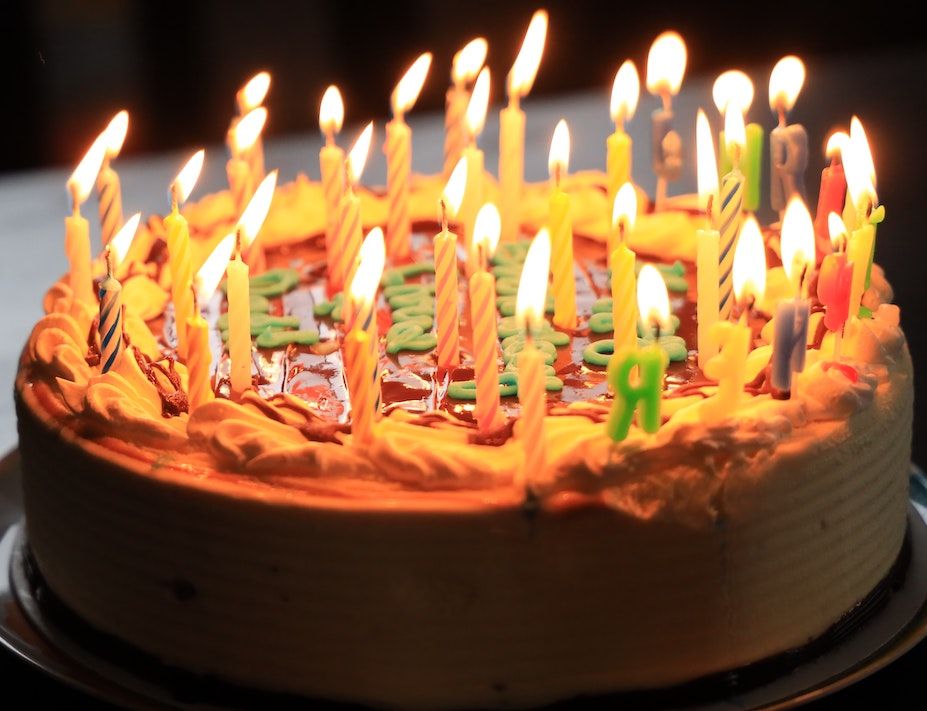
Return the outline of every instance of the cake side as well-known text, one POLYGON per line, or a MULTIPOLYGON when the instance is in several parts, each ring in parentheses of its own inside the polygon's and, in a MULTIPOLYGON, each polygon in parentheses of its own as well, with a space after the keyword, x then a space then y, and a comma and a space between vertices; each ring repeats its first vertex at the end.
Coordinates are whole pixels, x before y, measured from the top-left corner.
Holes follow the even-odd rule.
POLYGON ((486 490, 482 506, 467 492, 441 495, 424 509, 401 494, 373 509, 361 499, 344 501, 271 487, 199 485, 189 472, 150 465, 75 436, 44 409, 34 390, 20 379, 18 394, 28 534, 40 568, 55 594, 94 626, 178 666, 253 686, 330 698, 419 707, 542 703, 578 693, 664 686, 745 664, 806 643, 832 625, 884 577, 897 556, 904 533, 911 424, 910 360, 903 349, 868 406, 842 419, 805 423, 769 456, 749 457, 740 466, 716 468, 683 461, 624 484, 612 479, 606 502, 569 493, 583 469, 564 460, 563 476, 574 482, 529 516, 517 502, 486 490), (692 500, 694 490, 710 492, 704 499, 692 500))

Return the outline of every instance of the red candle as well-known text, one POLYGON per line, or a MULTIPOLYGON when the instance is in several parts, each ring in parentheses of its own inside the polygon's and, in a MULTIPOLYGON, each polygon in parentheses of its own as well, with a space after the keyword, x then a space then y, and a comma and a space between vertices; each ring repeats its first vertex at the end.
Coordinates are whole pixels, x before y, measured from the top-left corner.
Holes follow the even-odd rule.
POLYGON ((843 141, 848 136, 842 132, 835 132, 827 142, 826 154, 831 160, 830 166, 824 168, 822 172, 817 210, 814 224, 815 230, 817 255, 819 263, 824 255, 830 254, 832 250, 828 221, 829 213, 834 212, 840 215, 843 210, 846 196, 847 184, 841 157, 843 141))
POLYGON ((847 258, 847 254, 839 247, 846 243, 846 229, 836 213, 832 212, 824 217, 828 225, 828 239, 839 251, 825 256, 821 265, 818 277, 817 292, 818 298, 825 307, 824 323, 827 329, 835 333, 834 359, 839 360, 843 329, 848 317, 854 265, 847 258))

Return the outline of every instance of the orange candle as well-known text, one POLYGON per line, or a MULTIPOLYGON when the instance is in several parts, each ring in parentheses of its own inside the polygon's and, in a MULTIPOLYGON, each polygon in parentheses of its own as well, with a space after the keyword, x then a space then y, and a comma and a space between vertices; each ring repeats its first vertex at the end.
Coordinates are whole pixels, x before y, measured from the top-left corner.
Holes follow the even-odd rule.
POLYGON ((232 156, 227 165, 227 174, 236 212, 241 212, 245 205, 250 199, 257 181, 264 177, 256 175, 248 160, 248 153, 256 143, 264 126, 268 114, 264 107, 257 107, 238 121, 231 133, 230 141, 232 149, 232 156))
POLYGON ((477 257, 476 272, 471 276, 468 284, 472 333, 472 345, 476 385, 475 417, 481 432, 489 432, 502 424, 498 372, 498 343, 496 313, 496 293, 494 276, 487 271, 488 261, 495 249, 501 233, 500 215, 495 205, 488 203, 477 213, 473 239, 477 257))
POLYGON ((350 273, 354 266, 360 249, 363 234, 360 211, 360 201, 354 191, 363 171, 367 158, 372 137, 373 123, 371 122, 365 128, 356 141, 349 154, 344 166, 346 186, 345 191, 338 206, 338 214, 331 249, 327 252, 328 276, 328 290, 330 294, 343 290, 350 279, 350 273))
POLYGON ((437 361, 440 368, 451 369, 460 365, 459 347, 458 272, 456 248, 457 236, 448 230, 448 210, 455 216, 459 208, 467 180, 468 165, 465 158, 461 158, 448 181, 441 202, 441 214, 442 230, 434 239, 436 310, 435 322, 437 342, 437 361))

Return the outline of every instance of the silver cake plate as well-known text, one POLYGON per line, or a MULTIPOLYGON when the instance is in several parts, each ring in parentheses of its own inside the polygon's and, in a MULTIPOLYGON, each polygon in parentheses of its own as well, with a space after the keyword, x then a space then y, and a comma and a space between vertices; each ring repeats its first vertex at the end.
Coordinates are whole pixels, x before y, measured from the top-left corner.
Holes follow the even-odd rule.
MULTIPOLYGON (((30 573, 30 562, 22 524, 19 454, 14 451, 0 461, 0 646, 61 682, 96 698, 124 707, 144 709, 193 709, 297 707, 306 700, 270 695, 169 669, 137 653, 123 653, 100 644, 91 631, 83 631, 79 625, 65 624, 46 599, 46 592, 30 573)), ((912 464, 908 535, 908 566, 874 610, 815 653, 762 678, 758 683, 740 683, 737 673, 717 684, 680 687, 677 691, 622 695, 607 698, 649 708, 682 708, 703 711, 728 711, 750 709, 788 709, 821 698, 870 676, 906 653, 927 636, 927 476, 912 464)))

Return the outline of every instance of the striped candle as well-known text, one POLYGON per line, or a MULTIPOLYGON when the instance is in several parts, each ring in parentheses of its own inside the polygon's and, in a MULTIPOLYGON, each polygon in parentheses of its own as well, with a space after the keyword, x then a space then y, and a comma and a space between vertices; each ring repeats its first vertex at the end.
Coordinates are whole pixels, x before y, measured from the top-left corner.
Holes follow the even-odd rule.
POLYGON ((384 148, 387 161, 387 196, 388 210, 386 236, 387 240, 387 254, 394 261, 407 261, 410 253, 410 243, 411 225, 409 211, 411 164, 411 130, 399 115, 387 124, 384 148))
POLYGON ((499 421, 499 411, 500 399, 498 373, 498 343, 496 317, 496 294, 494 277, 485 271, 481 271, 470 278, 469 287, 475 374, 477 389, 477 396, 474 414, 481 431, 486 432, 491 431, 499 421))
POLYGON ((360 215, 360 201, 350 185, 342 197, 338 207, 338 218, 336 222, 335 236, 331 251, 329 251, 328 286, 329 293, 333 294, 344 289, 347 285, 359 252, 363 237, 360 215))
POLYGON ((100 308, 98 328, 100 340, 101 364, 102 373, 108 372, 115 364, 123 348, 123 331, 121 295, 121 284, 113 275, 113 259, 110 250, 106 250, 107 276, 100 285, 99 292, 100 308))
POLYGON ((354 439, 359 443, 368 443, 372 437, 374 417, 376 411, 375 402, 376 398, 370 373, 377 371, 372 356, 370 333, 362 329, 352 329, 345 338, 344 347, 348 385, 351 404, 352 432, 354 439))
POLYGON ((451 85, 446 94, 445 132, 443 174, 448 177, 460 158, 466 142, 466 135, 463 122, 469 97, 469 93, 463 85, 451 85))
POLYGON ((442 231, 434 237, 434 251, 436 291, 436 315, 435 324, 437 340, 437 360, 439 368, 452 369, 460 365, 459 341, 458 284, 458 267, 456 249, 457 236, 448 230, 445 220, 442 231))
POLYGON ((108 161, 105 161, 98 176, 96 185, 99 195, 99 209, 102 243, 106 246, 123 224, 123 216, 121 198, 121 187, 118 175, 111 167, 108 161))
POLYGON ((253 177, 249 166, 246 160, 239 158, 232 158, 227 163, 227 175, 234 206, 236 214, 240 214, 253 194, 254 186, 253 177))
POLYGON ((543 355, 533 344, 529 337, 524 348, 517 356, 517 366, 518 396, 521 409, 519 438, 524 441, 524 467, 516 484, 520 488, 530 487, 529 476, 536 475, 543 471, 546 461, 546 443, 544 435, 544 420, 547 413, 547 409, 543 355))
POLYGON ((729 320, 734 301, 732 276, 735 245, 742 221, 742 209, 744 194, 744 177, 738 170, 734 170, 722 178, 720 189, 720 207, 717 225, 720 237, 718 257, 719 263, 718 279, 719 283, 719 316, 721 320, 729 320))

